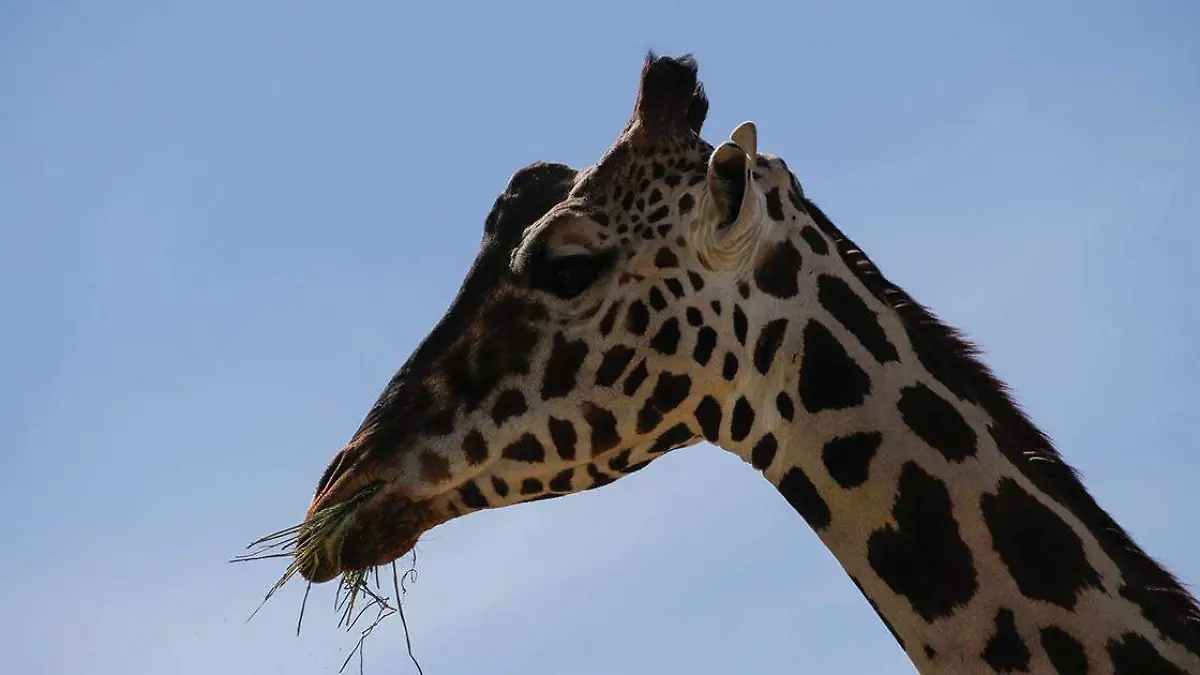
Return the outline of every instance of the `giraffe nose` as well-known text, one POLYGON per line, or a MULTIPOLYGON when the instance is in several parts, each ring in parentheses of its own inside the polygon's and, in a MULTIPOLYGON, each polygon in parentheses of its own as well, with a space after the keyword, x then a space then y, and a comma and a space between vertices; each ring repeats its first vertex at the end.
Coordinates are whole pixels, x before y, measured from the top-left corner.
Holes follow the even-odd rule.
POLYGON ((317 491, 313 492, 312 503, 308 504, 308 512, 304 517, 309 519, 321 509, 341 501, 349 494, 349 490, 353 488, 353 484, 358 483, 355 476, 354 467, 359 465, 362 457, 362 450, 352 442, 338 452, 325 468, 325 472, 317 485, 317 491))
POLYGON ((319 510, 354 499, 374 482, 376 473, 370 466, 369 448, 356 437, 333 458, 318 485, 306 517, 311 519, 319 510))
POLYGON ((319 481, 314 494, 314 505, 326 491, 345 471, 348 467, 350 463, 351 446, 349 445, 340 450, 330 462, 319 481))

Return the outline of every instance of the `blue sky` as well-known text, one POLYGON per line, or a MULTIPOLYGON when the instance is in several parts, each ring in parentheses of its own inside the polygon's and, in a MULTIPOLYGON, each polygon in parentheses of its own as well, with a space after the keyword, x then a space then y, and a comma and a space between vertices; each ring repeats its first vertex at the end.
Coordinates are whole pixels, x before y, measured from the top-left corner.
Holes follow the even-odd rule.
MULTIPOLYGON (((784 156, 816 200, 901 285, 982 344, 991 363, 1117 519, 1185 581, 1200 584, 1197 432, 1200 312, 1193 273, 1200 249, 1199 7, 1193 2, 758 2, 574 3, 196 2, 7 2, 0 9, 0 339, 0 509, 9 514, 0 566, 0 643, 11 673, 335 673, 355 637, 336 630, 331 586, 314 589, 301 638, 293 632, 302 586, 289 586, 249 624, 244 621, 281 568, 227 563, 252 538, 300 517, 324 465, 355 428, 387 379, 447 306, 475 252, 486 210, 516 168, 538 159, 591 164, 628 119, 644 50, 696 53, 712 102, 706 136, 719 140, 745 118, 757 121, 762 150, 784 156)), ((708 445, 675 454, 602 491, 462 518, 427 535, 406 612, 426 674, 912 672, 902 653, 819 541, 747 464, 708 445)), ((411 673, 395 617, 367 643, 367 673, 411 673)))

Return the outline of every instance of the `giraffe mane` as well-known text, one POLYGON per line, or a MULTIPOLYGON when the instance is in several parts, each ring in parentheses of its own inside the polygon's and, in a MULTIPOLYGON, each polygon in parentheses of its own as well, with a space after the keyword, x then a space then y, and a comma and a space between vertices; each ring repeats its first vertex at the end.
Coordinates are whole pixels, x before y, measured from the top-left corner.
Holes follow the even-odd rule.
POLYGON ((1047 435, 1039 429, 1012 397, 1010 387, 999 379, 981 359, 981 350, 958 330, 942 322, 936 315, 887 278, 858 246, 838 229, 816 204, 795 188, 805 210, 821 230, 834 241, 840 257, 871 293, 898 313, 923 364, 949 386, 960 388, 956 393, 979 404, 994 420, 998 428, 989 429, 1002 452, 1036 487, 1080 517, 1097 538, 1101 547, 1119 566, 1125 579, 1121 595, 1141 607, 1144 616, 1165 636, 1200 654, 1200 606, 1180 581, 1143 550, 1134 541, 1090 495, 1076 470, 1065 462, 1047 435))

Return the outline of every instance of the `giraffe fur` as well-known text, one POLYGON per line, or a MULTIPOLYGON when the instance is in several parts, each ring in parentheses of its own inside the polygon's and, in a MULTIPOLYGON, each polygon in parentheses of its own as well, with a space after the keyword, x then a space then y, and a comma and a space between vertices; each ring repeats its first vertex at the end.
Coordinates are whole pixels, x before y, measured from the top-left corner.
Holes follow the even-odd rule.
POLYGON ((746 122, 715 148, 700 136, 708 104, 694 59, 651 56, 645 62, 633 114, 620 136, 595 165, 582 169, 542 161, 515 172, 487 217, 479 253, 450 308, 388 383, 360 426, 320 479, 309 514, 376 486, 350 523, 327 537, 325 554, 305 563, 300 574, 315 582, 389 562, 407 553, 425 531, 472 512, 591 490, 647 467, 662 454, 706 440, 738 455, 766 478, 827 546, 921 673, 1200 673, 1200 609, 1181 583, 1139 548, 1087 492, 1080 480, 982 361, 976 348, 889 280, 807 195, 783 158, 759 152, 758 129, 746 122))

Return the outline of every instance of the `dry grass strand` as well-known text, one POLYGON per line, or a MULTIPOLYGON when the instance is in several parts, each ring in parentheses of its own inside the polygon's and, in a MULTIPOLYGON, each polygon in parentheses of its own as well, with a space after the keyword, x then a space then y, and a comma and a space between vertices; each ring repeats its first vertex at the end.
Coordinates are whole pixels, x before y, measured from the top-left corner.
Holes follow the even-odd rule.
MULTIPOLYGON (((402 598, 407 592, 407 584, 416 581, 416 552, 414 548, 411 566, 402 574, 398 573, 396 563, 391 562, 393 598, 383 594, 378 566, 369 569, 342 572, 334 599, 334 611, 339 614, 338 627, 351 631, 371 609, 377 610, 374 618, 360 633, 359 638, 339 669, 339 673, 343 672, 355 655, 359 655, 359 672, 363 674, 365 641, 386 618, 394 614, 399 614, 404 633, 408 655, 420 675, 424 673, 414 653, 406 618, 402 606, 402 598)), ((371 486, 343 502, 319 510, 301 524, 292 526, 264 536, 247 545, 248 552, 229 561, 238 562, 291 558, 288 565, 246 621, 251 620, 284 585, 299 573, 300 569, 320 555, 322 544, 333 531, 341 527, 355 516, 359 506, 378 491, 379 486, 371 486)), ((310 581, 306 585, 296 626, 296 634, 300 633, 311 586, 310 581)))

